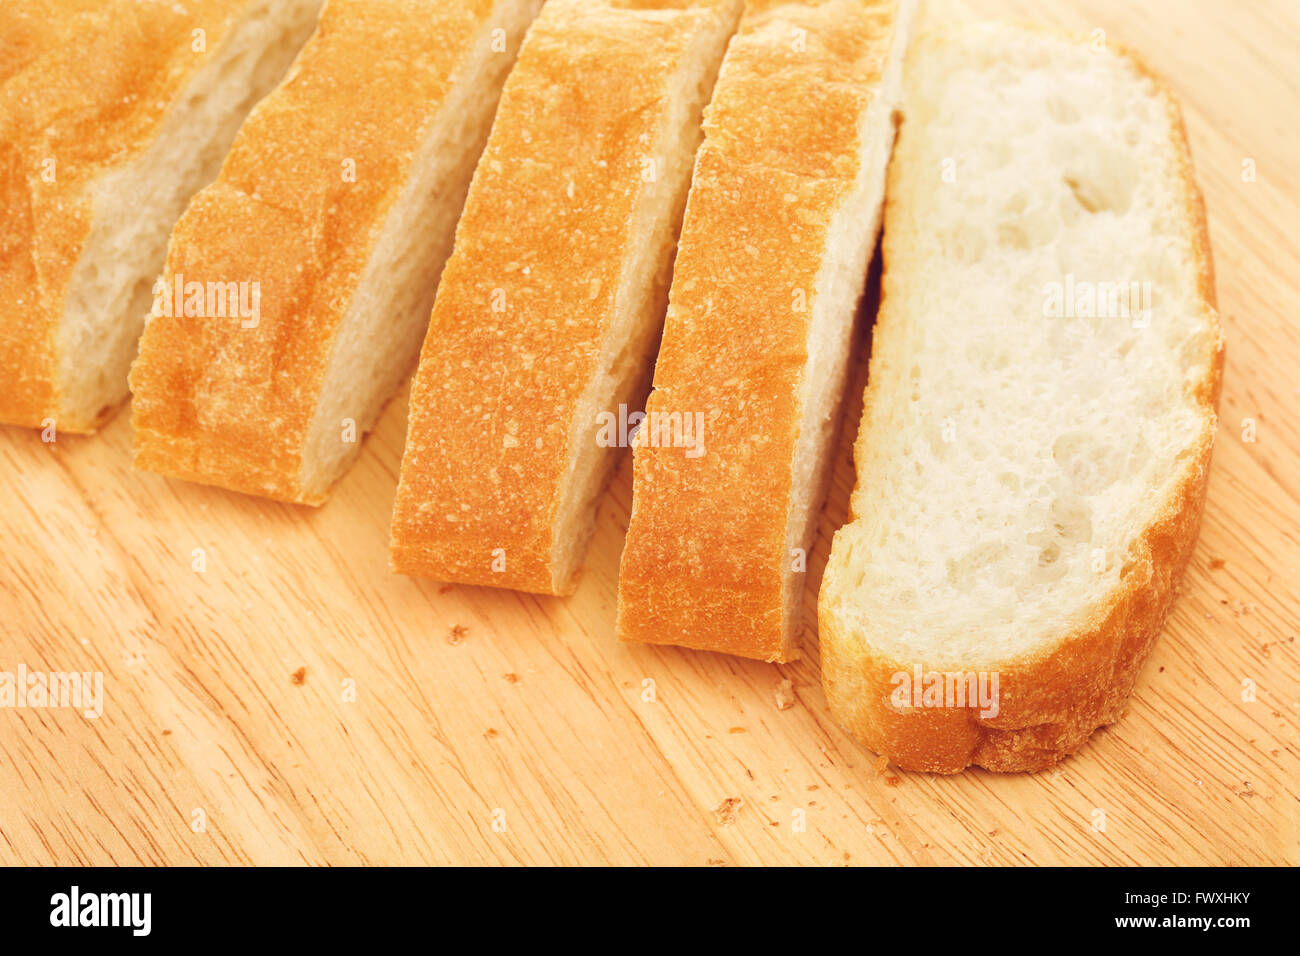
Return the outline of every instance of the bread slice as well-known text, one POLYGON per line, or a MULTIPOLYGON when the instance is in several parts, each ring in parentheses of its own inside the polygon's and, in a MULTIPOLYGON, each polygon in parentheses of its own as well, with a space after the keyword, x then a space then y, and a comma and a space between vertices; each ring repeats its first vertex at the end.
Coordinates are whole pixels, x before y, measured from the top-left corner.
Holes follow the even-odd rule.
POLYGON ((0 324, 0 422, 76 433, 96 430, 126 398, 128 370, 166 251, 167 236, 194 192, 214 178, 239 125, 253 105, 280 79, 313 26, 321 0, 225 0, 149 4, 127 0, 5 0, 0 7, 0 300, 6 304, 0 324))
POLYGON ((797 658, 806 554, 815 535, 846 380, 854 320, 878 229, 913 4, 896 0, 751 1, 728 51, 706 119, 674 274, 669 310, 635 465, 632 514, 620 572, 618 632, 622 640, 677 644, 779 662, 797 658))
POLYGON ((819 618, 824 689, 835 718, 869 747, 902 768, 953 773, 973 764, 1004 772, 1043 769, 1079 748, 1095 728, 1117 720, 1164 621, 1197 535, 1215 429, 1223 356, 1206 223, 1178 107, 1169 90, 1131 55, 1090 42, 1010 25, 984 24, 938 30, 918 41, 908 62, 904 121, 891 169, 884 235, 883 306, 874 333, 849 524, 837 532, 820 594, 819 618))
POLYGON ((638 405, 644 396, 665 310, 672 255, 700 130, 700 115, 741 8, 738 0, 550 0, 532 29, 505 90, 488 146, 480 163, 438 296, 412 392, 407 444, 393 517, 392 564, 397 572, 546 593, 573 591, 593 525, 597 500, 620 450, 602 431, 601 413, 638 405))
POLYGON ((241 131, 216 183, 197 196, 173 234, 160 294, 133 369, 135 462, 139 468, 288 501, 319 505, 358 453, 361 439, 414 364, 439 277, 502 84, 540 0, 495 0, 468 4, 454 0, 330 0, 319 25, 283 85, 257 107, 241 131), (210 295, 229 284, 230 296, 246 287, 237 316, 210 295), (190 288, 206 294, 203 308, 188 306, 190 288))

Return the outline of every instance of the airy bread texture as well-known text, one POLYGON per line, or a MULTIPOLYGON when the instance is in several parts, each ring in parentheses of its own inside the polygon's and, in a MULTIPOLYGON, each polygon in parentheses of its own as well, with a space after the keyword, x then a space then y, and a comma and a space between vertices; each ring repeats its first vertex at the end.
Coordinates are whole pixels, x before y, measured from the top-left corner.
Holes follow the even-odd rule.
POLYGON ((1165 618, 1197 535, 1214 435, 1223 356, 1204 213, 1177 104, 1163 84, 1126 53, 1028 28, 982 24, 936 31, 917 41, 908 63, 904 121, 891 169, 884 237, 883 307, 874 334, 850 523, 836 534, 819 601, 822 670, 831 712, 862 742, 902 768, 954 773, 972 764, 1000 771, 1041 770, 1079 748, 1095 728, 1117 720, 1165 618), (953 706, 956 696, 917 697, 913 675, 997 678, 995 707, 953 706))
POLYGON ((877 235, 913 3, 893 0, 750 1, 729 49, 705 121, 705 140, 697 159, 673 280, 669 310, 647 410, 649 427, 674 414, 704 422, 701 447, 641 444, 636 447, 633 510, 620 573, 618 632, 623 640, 678 644, 779 662, 797 658, 806 553, 816 530, 848 369, 854 320, 877 235))
POLYGON ((51 421, 58 431, 91 432, 107 419, 127 395, 127 374, 165 255, 168 234, 194 192, 214 178, 244 116, 284 73, 313 26, 321 0, 214 0, 166 3, 131 0, 7 0, 0 9, 0 298, 8 307, 0 322, 0 422, 39 427, 51 421))
POLYGON ((136 464, 139 468, 288 501, 319 505, 359 451, 361 439, 414 364, 443 263, 450 251, 456 222, 506 74, 540 0, 330 0, 313 35, 282 86, 257 107, 242 129, 216 183, 198 195, 174 231, 163 281, 255 284, 260 293, 259 315, 157 314, 167 295, 154 306, 132 374, 136 464))
POLYGON ((477 171, 438 295, 412 392, 407 444, 393 516, 392 561, 396 572, 559 595, 574 590, 594 521, 596 501, 621 450, 600 443, 600 413, 636 406, 645 394, 666 303, 673 251, 700 131, 700 116, 740 9, 740 0, 549 0, 525 42, 477 171))

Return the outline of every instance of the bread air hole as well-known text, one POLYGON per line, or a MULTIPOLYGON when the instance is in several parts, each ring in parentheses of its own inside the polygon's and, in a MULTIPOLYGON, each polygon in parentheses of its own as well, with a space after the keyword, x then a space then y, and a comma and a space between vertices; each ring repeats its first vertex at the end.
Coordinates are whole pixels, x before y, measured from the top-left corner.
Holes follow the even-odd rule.
POLYGON ((1071 542, 1089 542, 1092 537, 1091 508, 1088 502, 1078 495, 1066 493, 1054 499, 1050 509, 1050 516, 1053 528, 1059 537, 1071 542))
POLYGON ((1072 193, 1077 203, 1088 212, 1095 214, 1103 208, 1103 203, 1095 193, 1078 180, 1067 176, 1064 181, 1072 193))
POLYGON ((1093 216, 1105 212, 1124 214, 1131 205, 1137 178, 1137 171, 1131 156, 1123 150, 1108 146, 1089 151, 1065 173, 1062 180, 1080 207, 1093 216))
POLYGON ((1004 223, 998 226, 998 241, 1000 246, 1018 250, 1027 250, 1030 246, 1029 237, 1023 228, 1017 223, 1004 223))

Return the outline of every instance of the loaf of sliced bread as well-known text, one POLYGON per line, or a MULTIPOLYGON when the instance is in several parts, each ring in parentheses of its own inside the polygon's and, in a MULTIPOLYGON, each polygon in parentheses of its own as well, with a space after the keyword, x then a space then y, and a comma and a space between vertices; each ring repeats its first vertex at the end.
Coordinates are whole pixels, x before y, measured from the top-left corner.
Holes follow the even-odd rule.
POLYGON ((904 120, 891 169, 884 232, 883 306, 874 333, 863 419, 855 448, 857 475, 850 523, 836 533, 818 604, 825 695, 837 720, 865 744, 902 768, 953 773, 973 764, 1000 771, 1037 771, 1078 749, 1095 729, 1118 719, 1165 619, 1196 538, 1206 489, 1223 359, 1206 223, 1178 107, 1167 87, 1131 56, 1096 39, 1078 40, 1028 28, 982 24, 940 29, 918 40, 908 61, 904 120))
POLYGON ((550 0, 530 32, 505 90, 487 149, 479 165, 441 285, 411 395, 407 443, 393 516, 392 561, 395 571, 445 580, 549 593, 573 591, 594 523, 596 502, 624 442, 607 418, 643 401, 663 320, 673 252, 700 132, 700 118, 742 3, 738 0, 550 0))
POLYGON ((499 92, 539 0, 330 0, 313 35, 284 83, 257 107, 240 132, 216 182, 197 196, 174 231, 163 278, 132 374, 135 464, 142 469, 288 501, 319 505, 355 457, 365 433, 413 367, 474 165, 486 140, 499 92))
POLYGON ((0 6, 0 302, 0 422, 71 432, 91 432, 104 422, 126 397, 128 371, 166 252, 168 234, 194 193, 213 179, 247 111, 281 78, 313 26, 322 0, 213 0, 146 3, 135 0, 5 0, 0 6))
POLYGON ((710 103, 683 227, 663 340, 635 458, 634 500, 620 574, 618 632, 623 640, 678 644, 780 662, 797 656, 807 552, 815 535, 846 381, 854 320, 876 241, 913 3, 896 0, 750 0, 710 103))

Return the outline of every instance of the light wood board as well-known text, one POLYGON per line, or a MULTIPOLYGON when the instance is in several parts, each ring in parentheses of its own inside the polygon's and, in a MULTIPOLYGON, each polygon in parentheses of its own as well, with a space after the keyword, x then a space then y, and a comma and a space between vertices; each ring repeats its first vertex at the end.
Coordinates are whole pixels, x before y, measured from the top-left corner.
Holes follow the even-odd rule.
MULTIPOLYGON (((568 601, 413 581, 388 574, 385 539, 403 440, 404 400, 394 402, 330 504, 319 510, 287 506, 131 471, 129 415, 121 414, 99 436, 43 443, 35 432, 0 427, 0 669, 103 671, 105 704, 99 720, 68 710, 0 710, 0 863, 647 863, 662 864, 1299 863, 1300 587, 1300 336, 1295 315, 1300 296, 1300 71, 1300 6, 1293 2, 988 1, 968 5, 977 14, 1022 16, 1108 37, 1140 50, 1181 96, 1209 216, 1229 358, 1202 537, 1166 631, 1145 669, 1126 717, 1057 769, 1033 776, 886 774, 829 719, 820 685, 813 625, 804 662, 782 667, 681 650, 620 646, 613 638, 618 559, 631 496, 627 461, 606 497, 580 592, 568 601), (776 687, 791 680, 795 706, 779 709, 776 687), (1255 421, 1257 441, 1243 441, 1244 420, 1255 421), (1243 180, 1243 160, 1254 161, 1256 181, 1243 180), (191 570, 201 548, 207 570, 191 570)), ((830 535, 845 515, 857 402, 845 433, 805 597, 811 610, 830 535)))

